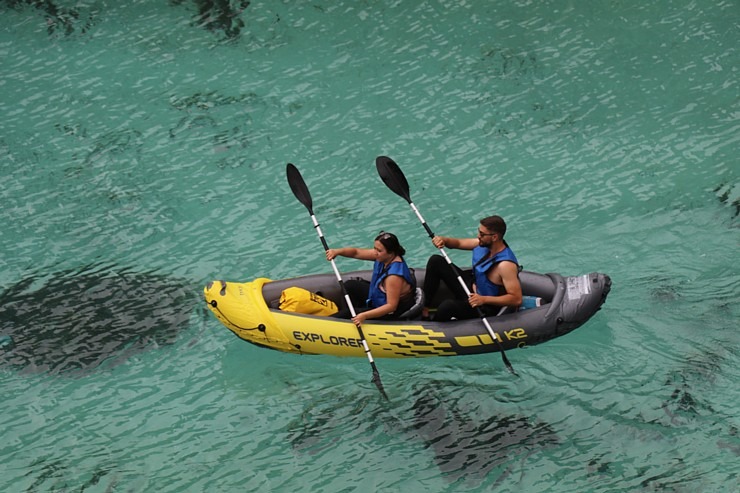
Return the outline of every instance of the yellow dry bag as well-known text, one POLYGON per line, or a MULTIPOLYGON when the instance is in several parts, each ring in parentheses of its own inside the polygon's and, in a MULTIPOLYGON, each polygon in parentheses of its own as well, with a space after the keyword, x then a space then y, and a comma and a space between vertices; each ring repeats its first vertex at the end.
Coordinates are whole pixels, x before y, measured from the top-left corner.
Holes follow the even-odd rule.
POLYGON ((332 301, 300 287, 291 287, 282 291, 279 306, 280 310, 320 316, 330 316, 338 311, 336 304, 332 301))

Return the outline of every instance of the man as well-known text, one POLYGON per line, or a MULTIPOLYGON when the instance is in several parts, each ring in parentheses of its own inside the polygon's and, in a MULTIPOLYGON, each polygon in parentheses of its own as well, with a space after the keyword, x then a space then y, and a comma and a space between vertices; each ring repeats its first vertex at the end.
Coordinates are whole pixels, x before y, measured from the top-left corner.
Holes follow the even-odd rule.
POLYGON ((472 250, 472 261, 473 267, 471 271, 463 271, 455 266, 450 266, 442 255, 434 255, 428 260, 424 284, 424 291, 427 300, 432 301, 437 292, 440 282, 444 282, 454 295, 456 299, 445 299, 438 307, 434 320, 441 321, 475 318, 479 316, 477 309, 481 308, 486 316, 497 314, 503 306, 519 307, 522 302, 522 291, 518 276, 519 267, 517 259, 505 241, 506 224, 500 216, 495 215, 481 219, 476 238, 457 238, 436 236, 431 240, 437 248, 472 250), (470 287, 472 281, 471 293, 468 297, 457 279, 459 274, 470 287))

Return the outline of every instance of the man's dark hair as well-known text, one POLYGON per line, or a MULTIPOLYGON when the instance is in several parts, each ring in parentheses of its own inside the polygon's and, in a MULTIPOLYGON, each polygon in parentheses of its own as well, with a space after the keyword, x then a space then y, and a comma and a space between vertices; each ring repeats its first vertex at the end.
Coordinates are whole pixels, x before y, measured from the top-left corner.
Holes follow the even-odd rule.
POLYGON ((501 239, 503 239, 506 232, 507 227, 505 221, 501 217, 497 215, 492 215, 494 216, 489 216, 480 220, 480 224, 492 232, 498 233, 501 239))

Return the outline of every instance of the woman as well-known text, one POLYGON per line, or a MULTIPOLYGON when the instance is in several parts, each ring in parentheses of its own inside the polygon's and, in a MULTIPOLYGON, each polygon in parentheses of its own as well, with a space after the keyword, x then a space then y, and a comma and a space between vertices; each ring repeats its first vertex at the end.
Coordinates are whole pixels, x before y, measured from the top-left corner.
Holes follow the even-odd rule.
MULTIPOLYGON (((357 315, 351 319, 358 326, 368 319, 396 319, 414 305, 416 285, 415 279, 403 258, 405 251, 394 234, 382 232, 375 239, 373 249, 363 249, 348 247, 326 250, 326 258, 330 261, 338 256, 373 261, 375 262, 371 281, 357 280, 348 280, 344 284, 357 315)), ((352 313, 346 305, 333 317, 350 318, 352 313)))

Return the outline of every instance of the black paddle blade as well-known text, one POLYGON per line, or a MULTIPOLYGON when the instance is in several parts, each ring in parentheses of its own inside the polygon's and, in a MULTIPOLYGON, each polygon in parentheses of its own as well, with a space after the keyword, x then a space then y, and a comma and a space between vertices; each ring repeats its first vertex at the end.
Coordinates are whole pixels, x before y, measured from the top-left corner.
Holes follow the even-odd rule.
POLYGON ((376 158, 376 166, 379 174, 384 183, 395 193, 403 198, 410 203, 412 202, 410 196, 409 185, 403 173, 395 162, 390 158, 386 156, 380 156, 376 158))
POLYGON ((388 401, 389 399, 385 391, 378 372, 373 362, 373 376, 371 382, 375 384, 384 399, 388 401))
POLYGON ((292 164, 288 162, 286 169, 287 177, 290 188, 295 196, 308 210, 311 215, 313 215, 312 206, 312 200, 308 189, 298 169, 292 164))

